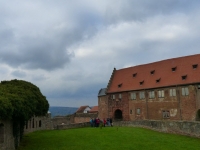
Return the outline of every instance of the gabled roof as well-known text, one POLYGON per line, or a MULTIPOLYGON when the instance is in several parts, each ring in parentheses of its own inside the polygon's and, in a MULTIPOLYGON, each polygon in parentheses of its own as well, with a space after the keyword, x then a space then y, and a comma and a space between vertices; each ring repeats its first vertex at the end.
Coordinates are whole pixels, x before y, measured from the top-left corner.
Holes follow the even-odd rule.
POLYGON ((176 58, 169 59, 151 63, 131 67, 118 70, 115 70, 111 80, 109 83, 109 87, 108 88, 107 93, 111 93, 118 92, 136 90, 149 89, 154 88, 170 86, 183 85, 196 83, 200 83, 200 54, 196 54, 198 55, 194 55, 176 58))
POLYGON ((94 113, 98 112, 98 106, 96 106, 92 107, 92 109, 88 112, 92 113, 94 113))
POLYGON ((87 104, 86 106, 82 106, 75 112, 78 113, 83 113, 85 109, 89 107, 90 108, 87 104))
POLYGON ((103 88, 99 90, 98 96, 105 96, 106 94, 106 92, 107 88, 103 88))

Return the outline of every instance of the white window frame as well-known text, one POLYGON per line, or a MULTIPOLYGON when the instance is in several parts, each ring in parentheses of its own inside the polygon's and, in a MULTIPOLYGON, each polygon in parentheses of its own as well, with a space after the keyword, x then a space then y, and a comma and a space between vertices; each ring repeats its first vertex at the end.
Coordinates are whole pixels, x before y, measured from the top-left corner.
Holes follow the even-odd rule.
POLYGON ((188 96, 189 95, 189 91, 188 87, 182 87, 182 96, 188 96))
POLYGON ((175 97, 176 95, 176 89, 174 88, 175 89, 170 89, 170 97, 175 97))
POLYGON ((140 98, 141 99, 145 99, 145 92, 143 91, 141 92, 139 92, 140 98))
POLYGON ((141 109, 139 108, 136 109, 136 114, 139 115, 141 114, 141 109))
POLYGON ((158 97, 160 98, 164 98, 164 90, 159 90, 158 93, 158 97))
POLYGON ((113 93, 112 97, 113 101, 115 99, 115 95, 113 93))
POLYGON ((154 91, 149 91, 149 99, 154 99, 155 98, 155 94, 154 91))
POLYGON ((119 96, 119 99, 122 99, 122 94, 119 94, 118 98, 119 96))
POLYGON ((136 100, 136 94, 137 93, 133 92, 131 94, 131 100, 136 100))

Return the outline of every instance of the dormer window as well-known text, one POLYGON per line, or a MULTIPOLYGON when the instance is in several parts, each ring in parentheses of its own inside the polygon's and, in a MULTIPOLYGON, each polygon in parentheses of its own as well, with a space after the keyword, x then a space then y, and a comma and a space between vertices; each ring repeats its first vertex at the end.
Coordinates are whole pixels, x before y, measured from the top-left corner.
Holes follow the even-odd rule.
POLYGON ((182 75, 182 80, 186 80, 187 76, 188 75, 184 75, 183 77, 182 75))
POLYGON ((160 78, 156 80, 156 83, 159 83, 161 78, 160 78))
POLYGON ((133 77, 136 77, 137 75, 137 73, 135 73, 134 72, 133 77))
POLYGON ((122 85, 122 83, 118 85, 118 87, 119 89, 122 85))
POLYGON ((175 67, 171 68, 173 73, 174 72, 175 72, 177 68, 178 67, 175 67))
POLYGON ((198 64, 194 64, 193 66, 192 64, 193 69, 196 69, 198 66, 198 64))
POLYGON ((155 72, 155 70, 152 70, 150 73, 152 76, 155 72))
POLYGON ((144 80, 140 82, 140 85, 143 85, 144 81, 144 80))

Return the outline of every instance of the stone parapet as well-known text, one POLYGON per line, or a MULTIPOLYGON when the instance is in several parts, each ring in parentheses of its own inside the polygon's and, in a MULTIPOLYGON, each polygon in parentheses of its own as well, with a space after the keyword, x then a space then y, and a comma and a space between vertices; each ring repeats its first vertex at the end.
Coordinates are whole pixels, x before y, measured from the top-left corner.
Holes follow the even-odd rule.
POLYGON ((117 127, 124 126, 137 127, 141 127, 150 129, 155 130, 161 132, 165 132, 170 133, 179 134, 196 137, 200 138, 200 122, 195 122, 197 121, 192 122, 186 121, 166 121, 148 120, 143 120, 139 121, 125 121, 113 122, 114 126, 119 126, 117 127))
POLYGON ((86 122, 82 123, 75 123, 69 124, 57 125, 57 129, 59 130, 66 129, 76 128, 89 127, 90 125, 90 123, 89 122, 86 122))

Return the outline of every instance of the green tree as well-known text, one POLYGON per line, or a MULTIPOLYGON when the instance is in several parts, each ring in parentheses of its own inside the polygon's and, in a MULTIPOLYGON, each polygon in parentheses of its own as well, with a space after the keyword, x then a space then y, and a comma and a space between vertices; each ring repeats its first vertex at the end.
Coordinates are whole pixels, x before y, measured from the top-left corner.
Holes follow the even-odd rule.
POLYGON ((5 120, 9 119, 13 121, 13 134, 16 140, 15 144, 17 147, 19 139, 20 138, 22 138, 24 126, 26 121, 28 121, 31 117, 36 116, 45 116, 49 108, 49 104, 45 96, 43 96, 38 87, 29 82, 21 80, 18 80, 14 79, 16 80, 6 81, 1 81, 0 86, 0 119, 5 120))

